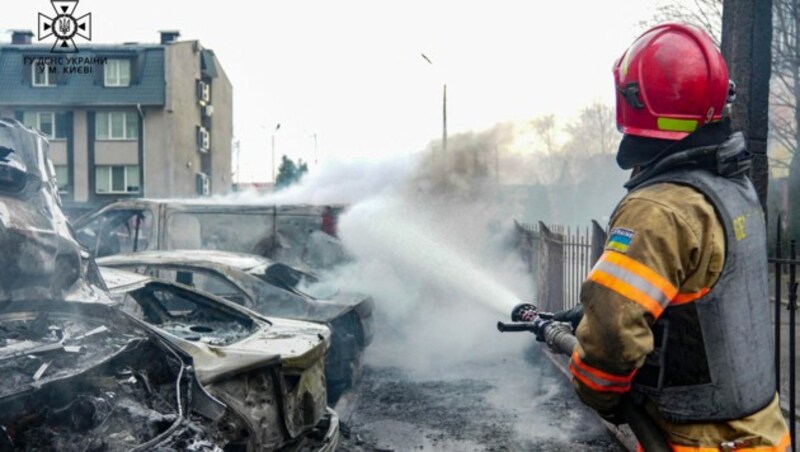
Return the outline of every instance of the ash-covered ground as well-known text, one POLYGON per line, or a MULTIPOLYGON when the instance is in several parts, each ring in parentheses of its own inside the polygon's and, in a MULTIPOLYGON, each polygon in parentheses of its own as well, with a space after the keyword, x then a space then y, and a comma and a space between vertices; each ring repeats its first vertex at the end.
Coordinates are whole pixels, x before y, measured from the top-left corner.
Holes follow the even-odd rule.
POLYGON ((358 452, 429 450, 438 451, 619 451, 624 450, 613 441, 595 415, 580 403, 566 379, 533 342, 521 355, 518 350, 438 368, 432 368, 423 372, 381 365, 368 365, 360 384, 337 405, 343 424, 340 450, 358 452))

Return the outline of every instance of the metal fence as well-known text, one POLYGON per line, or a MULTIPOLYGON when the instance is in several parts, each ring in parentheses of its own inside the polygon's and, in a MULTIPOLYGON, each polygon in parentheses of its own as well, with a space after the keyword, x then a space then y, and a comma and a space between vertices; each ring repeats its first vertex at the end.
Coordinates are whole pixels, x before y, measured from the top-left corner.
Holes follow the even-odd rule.
POLYGON ((788 246, 788 257, 784 257, 786 244, 783 240, 781 222, 779 217, 777 229, 774 256, 769 259, 770 264, 774 266, 774 304, 775 368, 777 388, 779 392, 783 389, 788 389, 788 409, 789 423, 793 452, 796 448, 796 318, 798 295, 797 269, 800 264, 797 254, 796 241, 790 240, 788 246), (788 331, 786 331, 788 338, 788 363, 783 363, 782 336, 784 332, 782 312, 785 308, 788 312, 788 331), (784 300, 783 291, 784 287, 786 291, 786 297, 784 300), (784 370, 787 378, 782 378, 784 370), (785 364, 789 364, 787 368, 783 368, 785 364), (788 385, 782 384, 787 381, 788 385))
POLYGON ((517 224, 518 248, 530 272, 533 276, 537 291, 536 298, 540 309, 552 312, 572 308, 580 303, 580 288, 588 273, 602 252, 606 237, 605 230, 594 220, 589 228, 576 228, 553 225, 548 226, 541 222, 536 225, 517 224))

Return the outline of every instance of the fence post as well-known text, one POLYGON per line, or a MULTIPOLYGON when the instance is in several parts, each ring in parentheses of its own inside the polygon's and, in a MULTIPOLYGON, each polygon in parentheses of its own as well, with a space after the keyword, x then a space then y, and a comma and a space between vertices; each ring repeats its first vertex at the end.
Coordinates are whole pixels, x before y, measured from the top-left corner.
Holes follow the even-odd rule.
POLYGON ((775 336, 775 362, 776 384, 776 390, 779 394, 781 383, 781 352, 780 348, 781 344, 781 337, 780 333, 781 327, 781 309, 782 287, 781 263, 782 253, 781 221, 779 215, 777 225, 776 243, 775 254, 775 304, 774 308, 775 336))
POLYGON ((539 274, 537 288, 537 299, 542 310, 554 312, 563 309, 563 274, 564 270, 563 263, 563 235, 554 233, 543 223, 539 221, 539 274))
POLYGON ((798 289, 797 276, 797 267, 796 240, 791 240, 790 244, 789 283, 788 292, 789 300, 788 310, 790 311, 789 324, 789 402, 789 415, 790 431, 792 443, 792 449, 796 451, 796 399, 795 370, 796 358, 795 354, 796 350, 796 338, 795 340, 796 327, 797 293, 798 289))

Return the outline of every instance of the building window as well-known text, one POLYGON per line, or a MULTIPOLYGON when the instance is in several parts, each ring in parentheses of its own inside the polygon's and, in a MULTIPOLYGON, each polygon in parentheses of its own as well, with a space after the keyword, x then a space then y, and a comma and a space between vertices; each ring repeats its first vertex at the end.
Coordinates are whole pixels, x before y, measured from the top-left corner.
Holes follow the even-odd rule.
POLYGON ((47 138, 51 140, 60 140, 67 139, 69 133, 66 113, 44 112, 24 112, 22 121, 26 126, 37 129, 47 138))
POLYGON ((104 84, 108 87, 125 87, 130 86, 131 76, 131 61, 127 59, 109 59, 105 65, 104 74, 104 84))
POLYGON ((197 144, 199 152, 208 152, 210 149, 210 135, 209 131, 205 128, 201 126, 197 127, 197 144))
POLYGON ((95 166, 96 188, 97 194, 123 193, 136 193, 140 192, 140 173, 138 165, 117 165, 113 166, 95 166))
POLYGON ((58 188, 58 192, 61 194, 67 194, 69 191, 69 169, 67 165, 54 165, 56 179, 58 188))
POLYGON ((211 85, 209 82, 201 80, 197 80, 197 98, 201 106, 210 105, 211 101, 211 85))
POLYGON ((47 64, 31 64, 31 68, 32 74, 31 78, 32 86, 37 87, 47 87, 56 85, 55 74, 50 71, 57 69, 47 64))
POLYGON ((134 112, 98 112, 96 115, 96 139, 101 140, 134 140, 138 139, 139 131, 139 120, 138 115, 134 112))

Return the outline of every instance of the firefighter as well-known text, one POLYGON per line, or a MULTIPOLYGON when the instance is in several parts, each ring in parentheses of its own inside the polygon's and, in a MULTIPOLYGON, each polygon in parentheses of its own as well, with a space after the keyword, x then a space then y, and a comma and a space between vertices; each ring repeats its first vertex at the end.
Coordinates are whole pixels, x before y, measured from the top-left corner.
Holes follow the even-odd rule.
POLYGON ((569 364, 579 398, 611 421, 622 397, 631 397, 657 423, 674 451, 790 451, 788 430, 780 409, 774 374, 773 341, 768 301, 765 221, 757 195, 747 175, 750 161, 741 133, 733 133, 723 110, 735 95, 725 62, 708 34, 689 25, 667 24, 654 27, 639 37, 614 66, 617 124, 623 135, 617 156, 619 167, 634 170, 626 185, 628 192, 612 214, 605 251, 582 285, 581 300, 584 313, 576 332, 578 342, 569 364))

